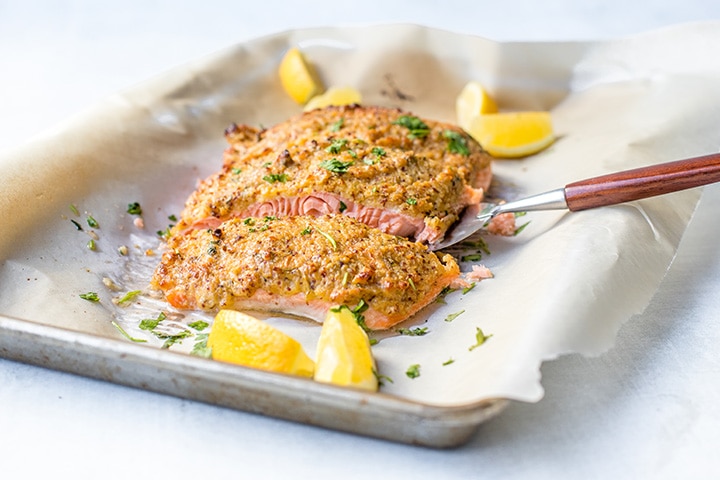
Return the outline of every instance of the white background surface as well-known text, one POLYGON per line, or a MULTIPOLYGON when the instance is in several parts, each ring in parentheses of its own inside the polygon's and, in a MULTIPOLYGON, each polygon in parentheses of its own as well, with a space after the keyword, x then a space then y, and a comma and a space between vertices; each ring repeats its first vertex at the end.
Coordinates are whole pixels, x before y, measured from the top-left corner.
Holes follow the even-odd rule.
MULTIPOLYGON (((714 214, 720 191, 715 185, 706 189, 699 211, 682 243, 677 259, 649 308, 621 329, 614 349, 597 358, 570 356, 546 363, 542 370, 546 397, 537 404, 514 403, 501 415, 482 426, 470 443, 456 450, 440 451, 399 445, 228 410, 0 360, 0 477, 31 478, 72 474, 76 478, 214 478, 404 478, 713 478, 720 470, 720 352, 720 260, 718 242, 720 224, 714 214)), ((187 2, 155 1, 94 2, 88 1, 28 2, 0 1, 0 151, 27 143, 36 135, 112 93, 184 62, 241 41, 287 29, 326 25, 400 22, 422 24, 500 40, 578 40, 611 38, 688 21, 720 18, 720 2, 699 0, 650 2, 546 0, 475 1, 369 1, 348 4, 339 1, 187 2)), ((687 54, 717 54, 720 45, 713 51, 687 54)))

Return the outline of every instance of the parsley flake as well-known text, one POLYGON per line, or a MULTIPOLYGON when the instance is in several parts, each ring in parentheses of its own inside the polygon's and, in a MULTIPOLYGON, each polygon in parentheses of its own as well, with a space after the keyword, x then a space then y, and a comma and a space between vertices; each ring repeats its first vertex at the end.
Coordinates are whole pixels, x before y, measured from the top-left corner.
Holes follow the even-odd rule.
POLYGON ((376 147, 373 147, 371 151, 372 154, 378 157, 384 157, 386 154, 385 150, 381 147, 376 147))
POLYGON ((410 197, 412 198, 407 198, 405 202, 409 205, 413 206, 417 204, 417 199, 410 197))
POLYGON ((78 209, 75 204, 70 204, 69 207, 72 212, 75 216, 79 216, 80 214, 78 209))
POLYGON ((475 288, 476 284, 474 281, 470 286, 467 287, 462 290, 463 295, 467 294, 469 292, 473 289, 475 288))
POLYGON ((446 366, 451 364, 455 362, 456 361, 452 358, 449 358, 448 360, 442 363, 442 366, 446 366))
POLYGON ((417 327, 411 329, 405 328, 401 328, 396 331, 401 335, 414 336, 423 336, 429 333, 428 327, 417 327))
POLYGON ((128 292, 121 297, 117 299, 115 303, 118 305, 122 305, 130 302, 136 297, 142 293, 141 290, 133 290, 128 292))
POLYGON ((341 174, 348 172, 349 167, 353 165, 352 161, 345 162, 341 161, 336 158, 331 159, 322 161, 319 166, 325 169, 334 173, 341 174))
POLYGON ((332 124, 330 129, 332 132, 336 132, 340 130, 344 125, 344 118, 340 118, 340 119, 332 124))
POLYGON ((459 316, 465 312, 465 310, 461 310, 461 311, 454 313, 450 314, 445 318, 445 322, 451 322, 457 318, 459 316))
POLYGON ((87 224, 92 228, 98 228, 99 226, 98 222, 90 215, 88 215, 87 218, 87 224))
POLYGON ((460 154, 464 156, 469 156, 470 152, 467 143, 467 139, 461 134, 455 131, 451 130, 443 130, 443 137, 448 140, 447 148, 449 152, 454 153, 460 154))
POLYGON ((430 127, 417 117, 408 115, 402 115, 395 121, 391 123, 402 126, 409 130, 408 137, 412 139, 420 138, 424 138, 430 133, 430 127))
POLYGON ((140 338, 136 338, 129 335, 117 322, 113 321, 111 323, 122 335, 124 337, 128 340, 135 342, 142 343, 147 342, 147 340, 140 338))
POLYGON ((139 203, 137 202, 132 202, 134 203, 129 203, 127 207, 127 213, 134 215, 141 215, 142 213, 142 209, 139 203))
POLYGON ((341 214, 343 212, 347 209, 347 205, 343 202, 341 201, 340 200, 338 209, 341 214))
POLYGON ((88 292, 78 295, 83 299, 92 302, 96 303, 100 301, 98 294, 95 292, 88 292))
POLYGON ((476 327, 476 344, 470 346, 468 350, 471 351, 480 346, 487 340, 491 337, 492 337, 492 334, 488 335, 485 335, 481 329, 482 328, 476 327))
POLYGON ((317 231, 322 235, 329 241, 333 248, 333 250, 337 250, 337 243, 334 238, 327 233, 322 231, 318 229, 317 231))
POLYGON ((331 144, 325 150, 329 153, 336 154, 340 153, 340 152, 344 146, 345 147, 348 142, 348 140, 344 139, 336 139, 331 142, 331 144))
POLYGON ((198 334, 196 337, 196 341, 190 353, 192 355, 201 357, 206 358, 210 358, 212 353, 212 348, 208 347, 207 342, 209 334, 198 334))
POLYGON ((312 229, 308 227, 306 227, 299 233, 302 235, 307 235, 311 233, 312 233, 312 229))
POLYGON ((202 331, 203 330, 209 326, 209 323, 205 321, 201 320, 198 320, 187 324, 189 327, 193 329, 198 331, 202 331))
POLYGON ((288 175, 284 173, 279 173, 281 174, 270 174, 262 177, 263 180, 269 183, 275 183, 277 182, 284 183, 289 179, 288 175))
POLYGON ((414 379, 420 376, 420 365, 418 364, 414 364, 410 366, 409 366, 406 372, 406 376, 409 378, 414 379))

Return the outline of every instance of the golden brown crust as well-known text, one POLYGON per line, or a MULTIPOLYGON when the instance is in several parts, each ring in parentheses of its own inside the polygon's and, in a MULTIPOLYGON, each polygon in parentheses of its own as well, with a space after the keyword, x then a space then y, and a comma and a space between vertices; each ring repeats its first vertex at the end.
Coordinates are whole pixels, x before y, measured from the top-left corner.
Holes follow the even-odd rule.
POLYGON ((317 193, 328 193, 360 205, 385 209, 422 220, 427 228, 441 236, 457 219, 464 206, 478 199, 473 188, 486 188, 490 173, 490 158, 470 136, 454 125, 422 119, 429 128, 426 136, 414 139, 410 128, 396 123, 400 118, 411 115, 398 109, 354 105, 313 110, 297 116, 266 130, 258 130, 245 126, 234 126, 225 133, 230 145, 226 151, 222 170, 204 181, 188 200, 176 232, 211 217, 224 220, 233 216, 245 215, 252 205, 280 197, 294 198, 310 196, 317 193), (450 151, 447 131, 460 136, 467 149, 467 154, 450 151), (346 167, 344 173, 323 168, 323 162, 342 162, 346 167))
POLYGON ((231 219, 215 229, 193 230, 172 237, 152 280, 153 286, 164 291, 168 301, 175 307, 213 311, 222 308, 257 308, 259 299, 281 299, 274 305, 267 305, 269 310, 306 312, 308 304, 317 311, 316 319, 321 321, 327 309, 337 305, 355 306, 364 300, 370 307, 366 314, 367 326, 376 329, 387 328, 407 318, 429 303, 459 275, 459 267, 451 256, 432 253, 424 245, 380 232, 344 215, 330 215, 318 217, 290 217, 279 219, 231 219))

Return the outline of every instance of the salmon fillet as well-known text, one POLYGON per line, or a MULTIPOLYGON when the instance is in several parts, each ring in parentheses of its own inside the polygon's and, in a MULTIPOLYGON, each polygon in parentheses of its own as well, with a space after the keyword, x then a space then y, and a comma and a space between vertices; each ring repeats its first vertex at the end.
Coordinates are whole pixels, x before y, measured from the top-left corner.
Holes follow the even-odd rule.
POLYGON ((176 308, 214 311, 223 308, 275 311, 302 315, 322 322, 329 308, 339 305, 355 306, 364 303, 368 308, 364 313, 366 326, 375 330, 388 328, 406 319, 433 301, 442 290, 458 279, 460 270, 452 255, 431 253, 425 245, 383 232, 345 215, 323 215, 317 217, 307 216, 230 219, 212 229, 190 229, 172 236, 152 279, 152 286, 163 291, 168 302, 176 308))
POLYGON ((228 144, 221 170, 203 181, 187 201, 175 232, 191 228, 215 228, 230 217, 248 217, 343 214, 386 232, 426 243, 439 242, 467 205, 480 202, 491 180, 490 158, 474 140, 457 126, 416 117, 398 109, 354 105, 319 109, 304 113, 267 129, 259 130, 249 126, 233 125, 225 131, 228 144))

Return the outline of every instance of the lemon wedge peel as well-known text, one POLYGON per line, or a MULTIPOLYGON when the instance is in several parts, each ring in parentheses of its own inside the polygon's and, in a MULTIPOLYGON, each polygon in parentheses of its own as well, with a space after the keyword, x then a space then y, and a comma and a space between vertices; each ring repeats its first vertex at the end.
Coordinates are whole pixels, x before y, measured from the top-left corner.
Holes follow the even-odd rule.
POLYGON ((472 118, 468 131, 490 155, 500 158, 520 158, 540 152, 552 144, 555 140, 551 114, 546 111, 524 111, 522 112, 510 112, 478 115, 472 118))
POLYGON ((352 311, 346 307, 330 309, 324 320, 317 346, 316 359, 316 365, 314 377, 316 381, 351 387, 372 391, 378 391, 378 381, 375 371, 375 363, 367 334, 359 325, 352 311))
POLYGON ((329 87, 324 93, 315 96, 310 99, 304 107, 304 111, 306 111, 329 106, 338 106, 356 104, 360 104, 362 101, 361 93, 356 89, 351 87, 329 87))
POLYGON ((304 351, 301 344, 276 328, 256 318, 241 312, 223 309, 219 311, 214 320, 213 326, 209 335, 207 345, 211 350, 213 359, 260 369, 270 371, 308 377, 312 377, 314 373, 314 362, 304 351))
POLYGON ((472 120, 475 116, 498 112, 498 108, 497 104, 493 98, 483 86, 483 85, 476 81, 469 81, 463 88, 456 98, 456 117, 458 125, 465 130, 469 130, 472 120))
POLYGON ((290 97, 298 104, 303 105, 307 103, 313 97, 322 93, 324 89, 322 82, 319 78, 315 69, 300 50, 296 47, 291 47, 284 55, 278 68, 278 73, 283 88, 290 97))

